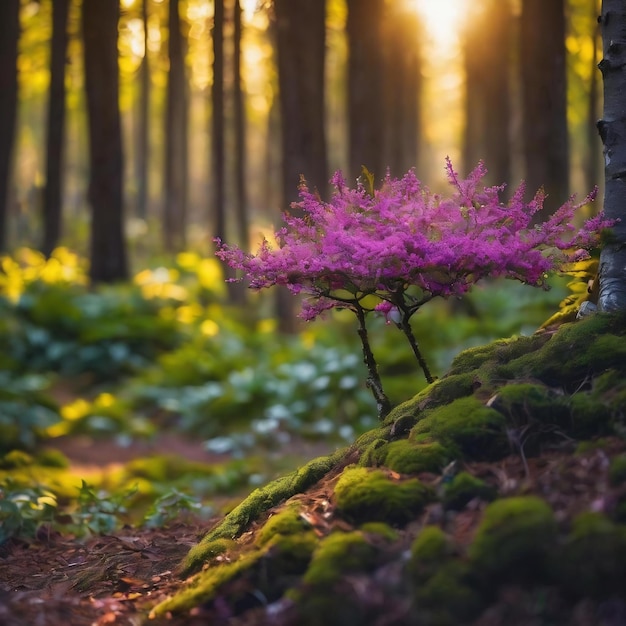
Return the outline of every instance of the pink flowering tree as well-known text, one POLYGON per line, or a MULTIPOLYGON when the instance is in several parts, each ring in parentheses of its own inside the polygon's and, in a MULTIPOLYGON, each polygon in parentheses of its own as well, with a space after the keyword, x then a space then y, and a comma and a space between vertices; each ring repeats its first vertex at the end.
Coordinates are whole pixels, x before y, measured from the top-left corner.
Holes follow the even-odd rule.
POLYGON ((324 202, 303 183, 300 190, 300 202, 293 205, 301 210, 301 216, 284 215, 286 226, 275 235, 279 246, 274 248, 265 240, 255 255, 218 241, 217 256, 231 266, 241 271, 254 290, 284 284, 292 293, 305 295, 301 316, 310 321, 325 311, 335 308, 349 309, 356 315, 365 364, 369 373, 367 383, 377 402, 381 418, 390 408, 370 344, 366 324, 367 315, 376 311, 403 331, 428 382, 434 381, 409 321, 421 307, 434 297, 462 297, 476 282, 485 277, 505 277, 545 289, 548 272, 559 269, 564 264, 588 256, 587 250, 598 245, 601 230, 611 224, 599 216, 588 220, 580 230, 573 226, 575 211, 593 197, 578 205, 571 198, 544 223, 531 226, 532 216, 542 208, 544 198, 541 191, 528 204, 523 201, 523 184, 506 205, 498 198, 503 187, 485 187, 480 183, 487 171, 481 163, 465 180, 461 180, 448 159, 446 167, 452 190, 448 196, 431 193, 410 170, 402 179, 386 178, 379 190, 367 190, 361 183, 350 189, 339 172, 332 179, 335 190, 330 202, 324 202))

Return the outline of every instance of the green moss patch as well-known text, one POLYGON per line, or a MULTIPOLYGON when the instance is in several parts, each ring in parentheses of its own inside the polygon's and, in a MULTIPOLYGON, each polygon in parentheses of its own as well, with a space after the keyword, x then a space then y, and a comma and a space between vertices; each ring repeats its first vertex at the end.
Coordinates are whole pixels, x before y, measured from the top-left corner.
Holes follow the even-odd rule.
POLYGON ((411 437, 415 438, 422 434, 427 434, 447 447, 454 450, 464 457, 476 460, 491 460, 500 458, 510 451, 506 430, 505 417, 499 412, 486 406, 473 396, 456 400, 447 405, 435 409, 424 419, 417 423, 411 432, 411 437))
POLYGON ((626 363, 626 340, 624 336, 624 315, 606 315, 598 314, 576 323, 566 324, 546 343, 539 349, 515 358, 497 371, 506 378, 521 378, 530 376, 552 387, 561 386, 570 391, 574 391, 586 380, 595 375, 601 374, 611 367, 623 371, 626 363))
POLYGON ((349 533, 334 532, 322 540, 315 551, 309 566, 303 577, 303 583, 316 586, 327 586, 332 584, 344 574, 367 569, 375 563, 377 551, 362 532, 354 531, 349 533))
POLYGON ((257 536, 257 542, 260 547, 266 544, 277 535, 293 535, 304 532, 309 526, 300 515, 299 505, 291 505, 276 514, 271 516, 261 528, 257 536))
POLYGON ((376 457, 379 462, 395 472, 406 474, 416 474, 422 472, 428 472, 439 473, 450 460, 450 454, 439 442, 417 443, 404 439, 389 443, 383 447, 379 448, 376 457))
POLYGON ((397 481, 390 478, 387 473, 381 470, 370 470, 358 467, 345 469, 335 487, 335 498, 338 511, 347 518, 355 522, 380 521, 402 524, 408 521, 428 503, 433 497, 432 490, 415 478, 403 481, 397 481))
POLYGON ((477 614, 482 605, 481 595, 471 588, 467 565, 463 562, 455 558, 455 551, 444 531, 437 526, 432 525, 424 528, 411 545, 411 555, 408 567, 414 586, 415 613, 425 624, 439 624, 452 626, 472 617, 477 614))
POLYGON ((445 488, 443 496, 443 503, 446 509, 457 510, 461 510, 472 500, 477 498, 486 501, 492 501, 497 495, 497 490, 493 487, 487 485, 484 481, 473 476, 467 472, 459 472, 454 478, 445 488))
POLYGON ((188 574, 199 569, 205 561, 204 546, 209 546, 216 539, 238 537, 249 524, 267 510, 294 495, 303 491, 319 480, 334 467, 345 454, 345 450, 340 450, 332 455, 315 459, 297 470, 268 484, 264 487, 255 490, 236 507, 189 552, 180 569, 183 574, 188 574))
POLYGON ((472 568, 476 575, 490 584, 494 581, 537 582, 545 578, 555 549, 557 537, 557 525, 551 508, 546 502, 534 496, 508 498, 495 501, 486 508, 483 518, 468 552, 472 568))
POLYGON ((622 596, 626 587, 626 526, 615 524, 601 514, 587 512, 577 516, 573 523, 571 532, 562 551, 558 562, 559 578, 565 590, 577 596, 587 596, 598 599, 606 598, 616 594, 622 596))

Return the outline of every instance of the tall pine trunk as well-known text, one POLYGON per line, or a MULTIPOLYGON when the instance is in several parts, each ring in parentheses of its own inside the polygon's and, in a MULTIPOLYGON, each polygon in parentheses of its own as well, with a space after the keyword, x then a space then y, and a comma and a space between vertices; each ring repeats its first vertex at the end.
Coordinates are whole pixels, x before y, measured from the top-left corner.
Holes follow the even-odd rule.
POLYGON ((226 241, 225 171, 225 132, 224 125, 225 121, 224 100, 224 0, 215 0, 214 6, 213 41, 213 80, 211 92, 212 116, 211 152, 212 156, 213 207, 215 218, 215 224, 214 233, 216 237, 226 241))
POLYGON ((70 4, 70 0, 52 0, 53 21, 51 45, 50 78, 47 125, 46 158, 46 181, 43 199, 43 253, 49 255, 58 244, 61 235, 62 221, 63 165, 66 110, 66 99, 65 76, 68 35, 67 28, 70 4))
POLYGON ((535 221, 543 221, 569 197, 569 147, 566 104, 565 25, 564 0, 523 0, 520 31, 521 43, 521 65, 525 178, 528 190, 531 194, 542 186, 548 195, 542 211, 536 214, 535 221))
POLYGON ((378 180, 384 177, 387 165, 384 160, 385 140, 385 105, 383 45, 383 36, 382 32, 385 7, 385 0, 348 0, 348 12, 346 28, 348 43, 348 111, 349 175, 351 181, 360 175, 363 165, 376 175, 378 180))
POLYGON ((169 41, 168 45, 169 67, 167 90, 165 134, 165 188, 163 230, 164 245, 167 252, 177 252, 185 248, 186 241, 187 202, 188 198, 188 127, 187 85, 185 66, 185 47, 181 26, 178 0, 170 0, 169 9, 169 41))
POLYGON ((85 83, 89 137, 90 174, 89 185, 89 198, 92 210, 91 229, 90 274, 92 282, 110 282, 127 279, 128 275, 123 216, 123 158, 119 95, 118 33, 119 0, 83 0, 82 17, 85 83))
POLYGON ((484 161, 488 171, 487 182, 496 186, 511 180, 511 135, 510 131, 511 107, 510 70, 512 58, 512 16, 509 2, 505 0, 489 0, 465 33, 463 49, 466 84, 465 101, 465 128, 463 140, 463 165, 466 173, 472 170, 480 160, 484 161))
POLYGON ((136 213, 137 217, 147 219, 148 191, 149 187, 148 182, 149 126, 150 104, 150 66, 148 52, 148 0, 142 0, 142 14, 144 38, 144 54, 139 69, 139 90, 137 112, 138 118, 137 122, 136 153, 135 163, 137 182, 136 213))
POLYGON ((234 91, 233 95, 235 131, 235 202, 238 231, 238 244, 247 249, 248 239, 249 219, 247 209, 246 186, 246 151, 245 147, 246 137, 246 122, 241 70, 242 17, 242 12, 240 0, 235 0, 234 7, 234 46, 233 59, 234 91))
POLYGON ((17 118, 18 84, 17 62, 20 27, 19 18, 20 0, 0 0, 0 7, 0 251, 6 251, 8 244, 8 222, 9 192, 11 185, 11 166, 17 118))
MULTIPOLYGON (((282 170, 282 205, 285 210, 289 209, 291 202, 298 198, 298 186, 301 176, 305 178, 311 190, 317 189, 324 197, 328 181, 325 129, 325 90, 324 75, 325 53, 325 28, 326 2, 322 0, 275 0, 275 10, 281 120, 282 170)), ((280 329, 289 332, 295 329, 295 321, 293 296, 281 288, 278 292, 278 314, 280 329)))
POLYGON ((604 246, 601 254, 599 276, 600 285, 599 300, 599 308, 603 311, 626 310, 626 74, 623 69, 626 65, 626 4, 621 0, 603 0, 602 6, 601 23, 603 44, 603 57, 599 65, 602 74, 604 86, 604 104, 603 119, 597 124, 604 147, 605 165, 605 189, 604 210, 608 218, 621 220, 612 228, 614 240, 604 246))
MULTIPOLYGON (((397 2, 387 7, 383 30, 385 43, 384 100, 385 111, 380 123, 386 136, 386 143, 384 167, 389 167, 393 176, 401 176, 409 169, 417 166, 419 138, 419 132, 421 77, 421 57, 419 24, 416 13, 397 2)), ((378 176, 383 175, 385 171, 379 171, 378 176)))

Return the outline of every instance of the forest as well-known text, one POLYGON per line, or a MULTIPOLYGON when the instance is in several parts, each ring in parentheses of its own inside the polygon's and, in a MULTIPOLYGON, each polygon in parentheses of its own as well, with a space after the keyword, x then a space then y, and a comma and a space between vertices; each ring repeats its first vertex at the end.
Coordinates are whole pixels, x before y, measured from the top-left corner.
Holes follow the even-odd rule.
POLYGON ((626 8, 617 0, 1 0, 0 19, 0 623, 9 626, 196 624, 332 626, 553 624, 619 626, 626 623, 626 194, 626 83, 626 8))

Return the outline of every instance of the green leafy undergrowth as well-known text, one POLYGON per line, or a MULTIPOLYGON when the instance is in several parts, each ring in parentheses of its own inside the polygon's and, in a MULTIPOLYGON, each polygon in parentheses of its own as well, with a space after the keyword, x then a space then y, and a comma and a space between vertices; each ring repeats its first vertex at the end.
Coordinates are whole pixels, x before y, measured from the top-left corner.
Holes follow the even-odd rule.
POLYGON ((626 449, 624 415, 626 384, 626 318, 600 315, 531 337, 498 342, 462 353, 453 363, 450 374, 391 411, 384 424, 358 438, 351 446, 255 491, 194 546, 180 569, 187 574, 206 568, 169 600, 155 608, 152 614, 197 612, 214 619, 214 597, 235 613, 247 613, 258 624, 375 624, 395 606, 399 623, 468 624, 484 612, 512 611, 520 623, 529 623, 530 615, 543 623, 568 623, 582 606, 598 618, 604 602, 620 602, 626 578, 623 460, 626 449), (280 538, 305 539, 308 547, 296 573, 284 578, 280 589, 256 575, 260 563, 278 576, 285 573, 268 547, 280 538), (237 595, 243 581, 253 580, 257 593, 281 600, 270 610, 238 606, 237 595), (512 609, 500 593, 506 588, 520 599, 512 609), (363 532, 369 523, 390 529, 380 535, 363 532))

